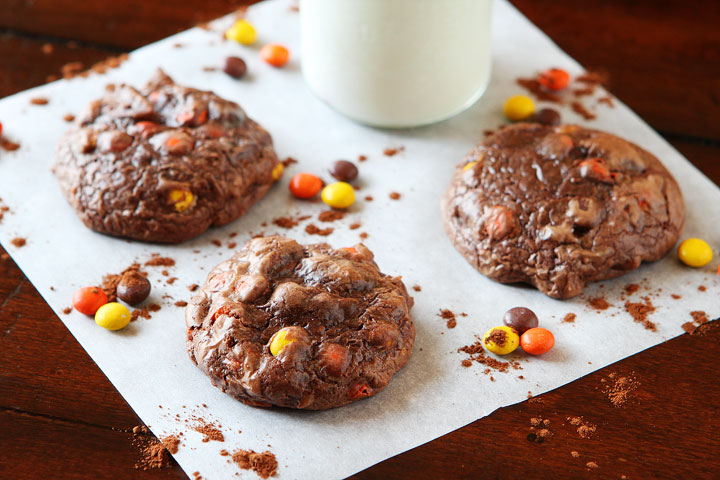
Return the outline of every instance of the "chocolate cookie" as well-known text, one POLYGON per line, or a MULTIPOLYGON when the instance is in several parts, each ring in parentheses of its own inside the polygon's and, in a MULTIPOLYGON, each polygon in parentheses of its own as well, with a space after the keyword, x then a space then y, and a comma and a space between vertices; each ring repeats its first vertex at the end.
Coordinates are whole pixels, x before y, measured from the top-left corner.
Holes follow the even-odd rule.
POLYGON ((304 246, 289 238, 273 236, 251 240, 230 259, 216 266, 186 309, 187 343, 190 357, 210 378, 212 383, 230 395, 254 406, 277 406, 317 410, 341 406, 378 393, 407 362, 411 355, 415 332, 410 313, 413 302, 400 278, 382 274, 373 260, 373 255, 362 243, 350 248, 333 249, 327 243, 304 246))
POLYGON ((641 262, 659 260, 673 247, 684 226, 684 207, 681 193, 675 180, 654 156, 636 145, 611 134, 570 125, 554 127, 535 124, 516 124, 499 131, 473 150, 456 169, 442 202, 445 229, 454 246, 483 274, 501 283, 520 282, 530 283, 550 297, 567 298, 580 294, 587 283, 619 276, 638 267, 641 262))
POLYGON ((212 226, 224 225, 236 219, 267 192, 273 181, 272 171, 279 163, 269 134, 246 115, 240 107, 211 93, 177 85, 159 70, 142 92, 124 84, 110 89, 104 97, 91 103, 59 143, 53 168, 65 196, 86 226, 99 232, 146 241, 176 243, 195 237, 212 226))

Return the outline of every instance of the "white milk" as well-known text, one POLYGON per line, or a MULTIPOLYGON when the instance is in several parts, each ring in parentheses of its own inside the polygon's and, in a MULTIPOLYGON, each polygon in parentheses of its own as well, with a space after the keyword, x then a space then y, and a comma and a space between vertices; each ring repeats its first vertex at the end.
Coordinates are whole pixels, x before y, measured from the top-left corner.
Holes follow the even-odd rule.
POLYGON ((338 111, 360 122, 383 127, 409 127, 440 121, 456 114, 473 104, 483 93, 489 81, 491 65, 491 20, 492 0, 300 0, 300 6, 303 74, 311 89, 322 99, 338 111))

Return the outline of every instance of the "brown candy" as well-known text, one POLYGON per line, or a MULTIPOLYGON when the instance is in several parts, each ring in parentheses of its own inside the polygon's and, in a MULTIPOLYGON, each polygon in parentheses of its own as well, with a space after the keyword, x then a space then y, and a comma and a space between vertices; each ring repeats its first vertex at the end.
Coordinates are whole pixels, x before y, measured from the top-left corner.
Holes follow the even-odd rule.
POLYGON ((524 307, 515 307, 506 312, 503 318, 503 324, 516 330, 520 334, 532 328, 536 328, 538 325, 538 319, 535 313, 529 309, 524 307))
POLYGON ((244 60, 238 57, 231 56, 227 57, 223 71, 230 76, 234 78, 238 79, 244 76, 247 70, 247 66, 244 60))
POLYGON ((533 122, 543 124, 541 125, 554 126, 561 124, 561 118, 560 113, 553 109, 549 108, 543 108, 535 113, 530 120, 533 122))
POLYGON ((142 302, 150 295, 151 285, 148 279, 136 271, 127 271, 121 278, 116 289, 116 294, 119 299, 131 305, 136 305, 142 302))
POLYGON ((329 173, 335 178, 340 181, 349 182, 357 178, 358 174, 358 169, 355 164, 349 161, 343 160, 339 160, 334 162, 332 166, 329 170, 329 173))

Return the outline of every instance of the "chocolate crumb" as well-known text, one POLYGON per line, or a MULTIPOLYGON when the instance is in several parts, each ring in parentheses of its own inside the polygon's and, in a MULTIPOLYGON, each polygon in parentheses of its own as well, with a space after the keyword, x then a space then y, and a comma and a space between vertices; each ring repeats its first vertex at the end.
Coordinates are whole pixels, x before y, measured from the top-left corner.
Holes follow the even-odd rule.
POLYGON ((343 211, 333 210, 322 211, 318 216, 318 220, 322 222, 333 222, 342 219, 346 216, 346 212, 343 211))
POLYGON ((414 291, 419 292, 422 290, 421 286, 419 285, 413 285, 412 288, 414 291))
POLYGON ((366 161, 368 157, 365 155, 359 155, 358 158, 358 162, 362 162, 366 161))
POLYGON ((66 122, 73 122, 75 119, 75 115, 71 114, 67 114, 63 116, 63 120, 66 122))
POLYGON ((671 294, 671 297, 676 300, 681 299, 682 297, 681 295, 675 294, 671 294))
POLYGON ((394 191, 389 194, 389 198, 393 200, 398 200, 401 198, 401 194, 394 191))
POLYGON ((647 330, 656 331, 657 329, 656 325, 651 321, 647 319, 648 315, 652 313, 656 310, 649 297, 643 297, 643 303, 639 302, 634 302, 627 301, 625 304, 626 311, 632 316, 634 321, 643 325, 647 330))
POLYGON ((575 101, 571 103, 571 107, 574 111, 580 115, 586 120, 593 120, 597 118, 597 116, 591 112, 583 105, 579 101, 575 101))
POLYGON ((638 284, 629 284, 624 287, 624 290, 626 294, 631 295, 638 291, 640 287, 638 284))
POLYGON ((595 469, 599 468, 598 464, 596 462, 590 461, 591 462, 587 462, 586 465, 588 468, 595 469))
POLYGON ((297 226, 300 222, 305 220, 311 218, 308 214, 304 216, 292 217, 291 216, 283 217, 279 217, 272 220, 273 224, 279 227, 289 229, 297 226))
POLYGON ((228 248, 231 249, 235 249, 237 247, 237 243, 235 242, 229 242, 227 245, 228 248))
POLYGON ((441 309, 438 315, 442 318, 446 320, 446 325, 448 329, 456 328, 457 323, 456 318, 454 313, 448 309, 441 309))
POLYGON ((188 304, 186 301, 180 300, 174 303, 175 306, 180 307, 184 307, 188 305, 188 304))
POLYGON ((161 442, 170 453, 173 454, 177 453, 179 449, 180 441, 175 435, 171 435, 161 439, 161 442))
POLYGON ((132 429, 133 438, 131 443, 139 449, 141 457, 139 461, 135 464, 135 468, 145 470, 167 468, 170 464, 170 457, 166 446, 154 437, 145 426, 137 426, 132 429))
POLYGON ((221 247, 222 246, 222 242, 220 240, 216 239, 212 239, 211 242, 211 243, 217 247, 221 247))
POLYGON ((536 418, 534 417, 530 419, 530 424, 533 426, 538 426, 541 424, 542 420, 540 418, 536 418))
POLYGON ((39 106, 43 105, 47 105, 49 102, 48 98, 43 97, 35 97, 30 99, 30 104, 35 105, 39 105, 39 106))
POLYGON ((175 265, 175 261, 171 258, 167 257, 154 256, 154 257, 144 263, 145 266, 163 266, 170 267, 175 265))
POLYGON ((556 103, 561 103, 561 99, 559 95, 549 92, 541 85, 537 79, 533 78, 518 78, 515 83, 524 88, 533 95, 540 101, 546 101, 556 103))
POLYGON ((580 456, 579 452, 575 451, 572 451, 570 452, 573 457, 578 458, 580 456))
POLYGON ((305 228, 305 232, 309 234, 314 234, 322 236, 327 236, 333 233, 334 229, 329 227, 325 229, 321 229, 315 225, 311 223, 312 224, 308 224, 305 228))
POLYGON ((266 479, 270 477, 275 476, 278 465, 275 455, 269 451, 258 453, 252 450, 237 450, 232 455, 232 460, 237 464, 239 468, 247 470, 251 469, 257 473, 261 478, 266 479))
POLYGON ((350 230, 354 230, 359 228, 363 225, 360 223, 352 223, 349 227, 350 230))
POLYGON ((21 144, 13 142, 5 138, 1 137, 0 138, 0 148, 4 149, 6 151, 14 151, 19 149, 21 144))
POLYGON ((369 235, 368 233, 364 232, 363 232, 359 234, 359 237, 362 239, 367 239, 369 235))
POLYGON ((72 311, 72 307, 67 307, 62 310, 63 315, 64 314, 67 315, 71 313, 72 311))
POLYGON ((602 103, 605 104, 611 108, 614 108, 614 101, 612 97, 610 96, 605 96, 597 99, 598 104, 602 103))
POLYGON ((517 370, 522 368, 519 362, 512 360, 507 362, 498 360, 486 355, 482 344, 482 340, 480 339, 470 345, 464 346, 458 349, 458 352, 466 353, 469 357, 469 359, 464 359, 461 364, 465 367, 470 367, 473 361, 489 367, 482 373, 489 374, 491 369, 505 373, 511 368, 517 370))
POLYGON ((704 292, 708 289, 703 285, 699 285, 701 286, 698 286, 698 290, 702 292, 704 292))
POLYGON ((590 307, 599 311, 606 310, 611 306, 604 297, 593 297, 589 298, 587 303, 590 307))
POLYGON ((613 372, 604 381, 603 391, 612 404, 618 408, 625 406, 629 398, 629 394, 638 388, 639 383, 634 376, 634 372, 628 375, 620 376, 613 372))
POLYGON ((151 304, 147 306, 147 310, 150 312, 156 312, 160 310, 161 309, 161 305, 157 304, 151 304))
POLYGON ((202 442, 205 443, 212 441, 224 442, 224 436, 222 432, 217 425, 208 422, 201 418, 198 418, 196 423, 193 427, 194 430, 202 434, 203 436, 202 442))
POLYGON ((11 240, 11 244, 17 248, 20 248, 26 245, 27 242, 25 238, 20 237, 16 237, 11 240))
POLYGON ((385 148, 382 153, 386 156, 391 157, 403 151, 404 151, 404 147, 400 146, 401 147, 393 147, 385 148))
POLYGON ((188 286, 188 290, 192 292, 196 291, 199 287, 199 285, 197 284, 192 284, 188 286))
POLYGON ((293 164, 298 163, 298 162, 299 161, 292 157, 287 157, 281 162, 285 168, 287 168, 293 164))
POLYGON ((491 330, 490 334, 485 338, 484 342, 487 346, 487 344, 495 343, 500 348, 504 347, 507 341, 507 333, 503 330, 496 328, 491 330))
POLYGON ((574 313, 568 313, 564 316, 563 321, 563 322, 568 323, 574 323, 576 318, 576 314, 574 313))

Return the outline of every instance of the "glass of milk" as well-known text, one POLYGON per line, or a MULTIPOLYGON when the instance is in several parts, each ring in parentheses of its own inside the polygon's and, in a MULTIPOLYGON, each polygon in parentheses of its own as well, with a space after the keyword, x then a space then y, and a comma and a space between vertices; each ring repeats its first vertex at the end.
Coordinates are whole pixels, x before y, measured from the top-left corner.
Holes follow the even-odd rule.
POLYGON ((491 67, 491 24, 492 0, 300 0, 302 73, 313 92, 336 110, 357 121, 379 127, 412 127, 444 120, 466 109, 482 96, 489 82, 491 67))

